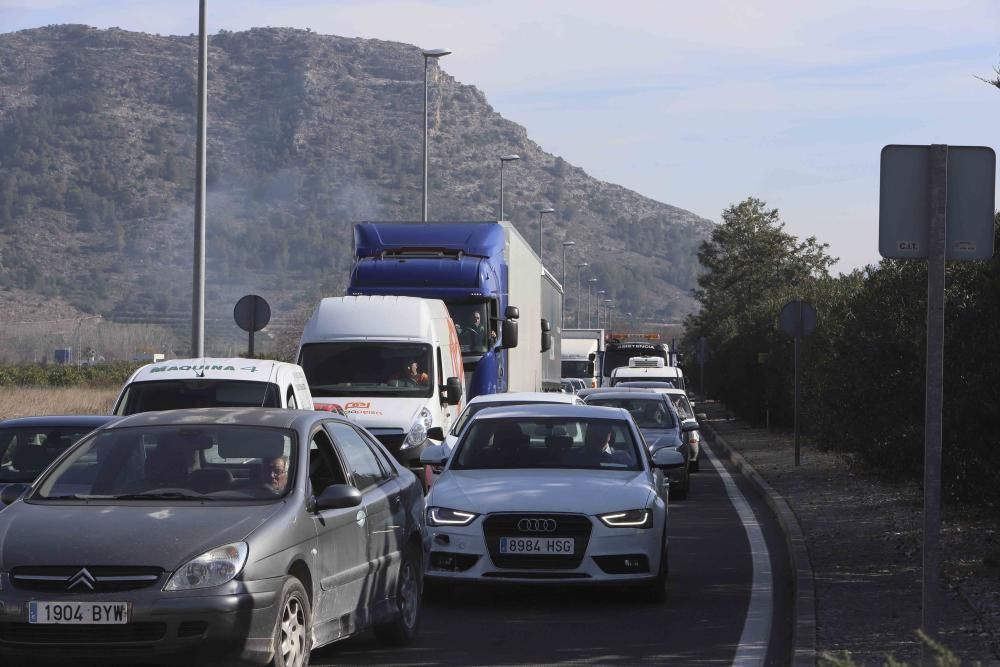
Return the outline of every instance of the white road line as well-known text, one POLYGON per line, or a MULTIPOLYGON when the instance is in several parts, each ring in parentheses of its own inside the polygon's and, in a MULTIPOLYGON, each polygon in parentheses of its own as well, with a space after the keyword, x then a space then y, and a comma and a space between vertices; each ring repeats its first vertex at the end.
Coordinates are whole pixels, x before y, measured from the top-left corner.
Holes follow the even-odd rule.
POLYGON ((750 505, 724 466, 709 447, 703 447, 709 459, 722 479, 729 497, 745 529, 751 549, 753 569, 752 593, 738 648, 732 664, 741 667, 764 665, 770 636, 773 611, 773 585, 770 558, 764 535, 750 505))

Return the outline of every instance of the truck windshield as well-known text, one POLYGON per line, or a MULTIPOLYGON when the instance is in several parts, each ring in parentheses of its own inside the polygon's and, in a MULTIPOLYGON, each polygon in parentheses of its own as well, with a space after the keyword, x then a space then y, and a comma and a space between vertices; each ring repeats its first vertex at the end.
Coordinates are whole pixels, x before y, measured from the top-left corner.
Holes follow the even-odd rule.
POLYGON ((581 378, 588 379, 592 377, 592 362, 585 360, 564 360, 561 361, 562 367, 562 377, 569 378, 581 378))
POLYGON ((426 344, 391 342, 331 342, 304 345, 298 362, 304 370, 313 396, 393 396, 430 397, 434 388, 431 346, 426 344))
POLYGON ((272 383, 245 381, 199 379, 195 380, 163 380, 133 383, 127 387, 115 411, 116 415, 129 415, 142 412, 205 407, 281 407, 278 386, 272 383))
POLYGON ((496 342, 496 323, 490 319, 486 303, 468 303, 464 304, 448 303, 449 312, 456 326, 462 353, 485 353, 491 346, 491 341, 496 342))

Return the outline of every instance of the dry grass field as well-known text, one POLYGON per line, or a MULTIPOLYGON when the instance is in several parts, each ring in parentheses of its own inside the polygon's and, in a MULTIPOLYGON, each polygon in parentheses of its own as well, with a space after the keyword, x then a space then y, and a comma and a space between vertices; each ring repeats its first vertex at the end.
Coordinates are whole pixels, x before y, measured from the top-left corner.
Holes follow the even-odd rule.
POLYGON ((116 387, 110 388, 70 387, 65 388, 51 387, 26 387, 6 386, 0 388, 0 419, 42 415, 71 414, 110 414, 115 399, 120 389, 116 387))

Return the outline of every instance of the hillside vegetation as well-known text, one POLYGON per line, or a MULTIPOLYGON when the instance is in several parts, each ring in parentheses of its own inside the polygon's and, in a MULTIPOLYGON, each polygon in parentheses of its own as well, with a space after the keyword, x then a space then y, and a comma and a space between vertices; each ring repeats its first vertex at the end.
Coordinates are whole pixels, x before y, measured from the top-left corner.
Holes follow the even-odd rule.
MULTIPOLYGON (((30 294, 114 321, 175 326, 186 336, 190 311, 196 106, 196 38, 152 35, 66 24, 0 36, 0 308, 30 294)), ((217 335, 239 334, 231 320, 231 307, 241 295, 255 291, 271 301, 276 323, 322 296, 343 293, 351 261, 353 221, 420 219, 423 60, 417 47, 398 43, 321 35, 301 30, 267 28, 211 36, 209 62, 207 309, 217 335)), ((526 130, 495 113, 481 92, 432 67, 429 206, 432 220, 489 220, 497 215, 498 155, 515 152, 523 159, 506 172, 506 215, 534 243, 539 208, 552 206, 557 212, 546 217, 546 259, 554 274, 561 275, 561 242, 568 237, 577 243, 571 262, 587 261, 621 311, 660 321, 678 321, 697 307, 690 294, 698 273, 697 250, 712 224, 690 213, 593 178, 530 141, 526 130)), ((568 280, 572 308, 576 280, 568 280)))

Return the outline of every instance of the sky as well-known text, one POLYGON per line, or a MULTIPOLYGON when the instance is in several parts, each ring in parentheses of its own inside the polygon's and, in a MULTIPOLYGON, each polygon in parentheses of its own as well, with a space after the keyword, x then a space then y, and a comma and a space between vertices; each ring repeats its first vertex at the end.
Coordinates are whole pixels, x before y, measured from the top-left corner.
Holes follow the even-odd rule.
MULTIPOLYGON (((1000 0, 360 0, 207 0, 209 33, 261 26, 290 26, 349 37, 377 38, 454 51, 439 64, 460 82, 481 88, 496 111, 522 125, 542 148, 603 179, 718 222, 724 208, 753 195, 779 211, 789 233, 829 244, 840 272, 878 261, 879 153, 884 144, 940 144, 1000 147, 1000 91, 975 77, 995 78, 1000 62, 1000 0)), ((161 34, 192 34, 198 31, 198 0, 0 0, 0 33, 67 22, 161 34)))

